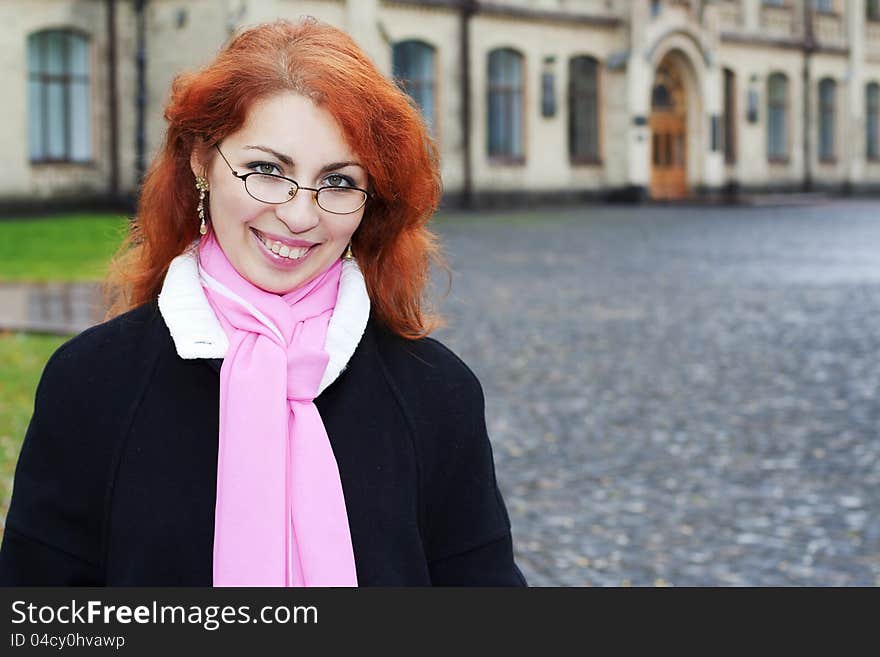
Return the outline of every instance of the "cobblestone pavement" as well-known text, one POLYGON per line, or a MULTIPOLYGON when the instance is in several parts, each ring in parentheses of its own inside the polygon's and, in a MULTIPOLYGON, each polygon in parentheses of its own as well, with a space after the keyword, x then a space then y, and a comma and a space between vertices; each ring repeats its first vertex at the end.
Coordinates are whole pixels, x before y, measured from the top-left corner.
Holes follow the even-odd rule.
POLYGON ((606 207, 447 216, 437 223, 455 273, 452 292, 442 306, 451 325, 434 333, 468 363, 483 383, 499 483, 511 515, 517 560, 531 585, 880 585, 880 400, 880 202, 839 201, 798 208, 606 207))

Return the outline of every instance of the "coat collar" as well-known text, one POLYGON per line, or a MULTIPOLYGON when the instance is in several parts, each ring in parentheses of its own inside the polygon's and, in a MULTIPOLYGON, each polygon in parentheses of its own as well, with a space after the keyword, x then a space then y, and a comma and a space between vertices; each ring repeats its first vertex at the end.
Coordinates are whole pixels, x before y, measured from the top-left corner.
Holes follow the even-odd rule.
MULTIPOLYGON (((208 301, 199 278, 199 266, 195 241, 170 263, 158 300, 159 311, 168 328, 179 357, 186 359, 224 359, 228 348, 228 339, 208 301)), ((352 260, 343 262, 337 301, 328 325, 325 347, 329 355, 329 361, 318 390, 318 394, 333 382, 346 367, 364 333, 370 313, 370 302, 363 276, 356 262, 352 260)))

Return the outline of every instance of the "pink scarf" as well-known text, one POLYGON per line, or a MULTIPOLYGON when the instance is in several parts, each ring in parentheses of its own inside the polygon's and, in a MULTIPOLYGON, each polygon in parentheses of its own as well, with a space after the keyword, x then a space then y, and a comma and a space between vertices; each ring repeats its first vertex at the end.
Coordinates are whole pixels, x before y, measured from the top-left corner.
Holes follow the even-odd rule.
POLYGON ((336 303, 342 267, 341 259, 297 290, 280 295, 262 290, 237 273, 210 230, 200 241, 198 251, 201 281, 209 302, 229 339, 229 347, 220 372, 220 415, 213 565, 213 586, 358 586, 346 508, 337 464, 322 419, 313 401, 330 357, 324 347, 329 320, 336 303))

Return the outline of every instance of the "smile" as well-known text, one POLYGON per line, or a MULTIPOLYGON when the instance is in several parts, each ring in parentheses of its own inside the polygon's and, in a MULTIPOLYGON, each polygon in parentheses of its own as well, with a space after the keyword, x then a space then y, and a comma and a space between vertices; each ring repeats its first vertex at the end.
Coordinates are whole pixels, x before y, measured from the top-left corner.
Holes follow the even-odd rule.
POLYGON ((260 233, 254 229, 251 229, 260 242, 273 254, 282 258, 286 258, 292 260, 298 260, 302 258, 309 252, 312 247, 290 247, 279 242, 275 241, 269 241, 260 233))

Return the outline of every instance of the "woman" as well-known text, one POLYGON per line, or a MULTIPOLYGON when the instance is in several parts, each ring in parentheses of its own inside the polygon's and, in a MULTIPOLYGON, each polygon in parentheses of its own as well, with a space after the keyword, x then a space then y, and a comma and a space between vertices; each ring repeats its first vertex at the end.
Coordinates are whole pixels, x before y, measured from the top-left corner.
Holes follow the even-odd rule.
POLYGON ((115 261, 108 289, 118 297, 107 320, 63 344, 45 366, 19 462, 0 557, 0 582, 9 585, 309 586, 526 585, 513 559, 509 519, 495 480, 480 384, 464 363, 428 334, 438 321, 423 311, 421 300, 431 258, 439 259, 435 237, 426 228, 440 194, 436 151, 415 109, 343 32, 312 20, 266 24, 241 33, 202 71, 176 79, 166 113, 167 137, 145 180, 132 232, 115 261))

